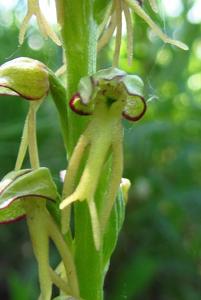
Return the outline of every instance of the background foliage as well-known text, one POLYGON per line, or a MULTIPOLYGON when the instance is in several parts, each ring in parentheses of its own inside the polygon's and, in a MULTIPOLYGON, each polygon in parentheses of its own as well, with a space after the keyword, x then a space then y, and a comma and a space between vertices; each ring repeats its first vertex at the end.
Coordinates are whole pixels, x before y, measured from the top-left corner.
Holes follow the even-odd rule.
MULTIPOLYGON (((133 65, 128 68, 126 60, 126 45, 125 40, 121 54, 120 67, 129 72, 139 74, 145 81, 147 97, 157 96, 148 105, 148 110, 143 120, 136 124, 125 123, 125 165, 124 176, 129 178, 133 184, 130 193, 126 219, 105 285, 106 299, 151 300, 199 300, 201 293, 200 277, 201 269, 201 126, 200 118, 201 114, 201 28, 200 24, 187 19, 190 10, 196 2, 188 0, 183 2, 183 9, 173 17, 163 16, 162 20, 156 19, 168 33, 174 33, 189 45, 190 51, 184 52, 163 44, 154 37, 142 20, 135 18, 134 57, 133 65)), ((21 300, 36 300, 38 292, 34 288, 36 284, 36 266, 32 253, 25 221, 14 224, 0 226, 0 299, 21 300)), ((39 36, 36 28, 31 28, 24 45, 18 48, 18 18, 23 12, 23 0, 12 13, 2 8, 0 12, 0 64, 19 56, 28 56, 41 60, 54 70, 61 65, 62 57, 61 51, 49 40, 44 42, 39 36)), ((20 99, 0 98, 0 177, 13 169, 28 104, 20 99)), ((41 164, 51 168, 55 181, 59 184, 59 171, 65 168, 64 152, 55 110, 51 99, 47 99, 38 114, 38 135, 41 164)), ((109 66, 112 55, 112 43, 101 52, 98 63, 101 68, 109 66)), ((53 264, 58 260, 53 252, 53 264)))

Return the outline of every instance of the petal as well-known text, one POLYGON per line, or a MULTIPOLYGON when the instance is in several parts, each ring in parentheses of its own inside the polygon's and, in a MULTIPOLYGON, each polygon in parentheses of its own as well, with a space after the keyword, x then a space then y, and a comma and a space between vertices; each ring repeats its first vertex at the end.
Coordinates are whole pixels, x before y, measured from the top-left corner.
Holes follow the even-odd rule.
POLYGON ((19 94, 12 90, 3 86, 3 81, 2 83, 0 79, 0 95, 3 96, 20 96, 19 94))
POLYGON ((82 78, 81 79, 79 83, 78 88, 79 93, 82 103, 87 104, 88 104, 92 97, 94 87, 92 81, 91 77, 87 76, 82 78))
POLYGON ((144 84, 142 80, 139 76, 135 75, 127 75, 121 79, 122 84, 123 83, 126 90, 128 94, 133 95, 137 95, 143 97, 143 94, 144 84))
POLYGON ((115 79, 115 80, 119 78, 119 79, 127 75, 127 73, 117 68, 108 68, 99 71, 92 76, 92 78, 95 84, 99 83, 99 81, 103 80, 107 81, 111 81, 115 79))

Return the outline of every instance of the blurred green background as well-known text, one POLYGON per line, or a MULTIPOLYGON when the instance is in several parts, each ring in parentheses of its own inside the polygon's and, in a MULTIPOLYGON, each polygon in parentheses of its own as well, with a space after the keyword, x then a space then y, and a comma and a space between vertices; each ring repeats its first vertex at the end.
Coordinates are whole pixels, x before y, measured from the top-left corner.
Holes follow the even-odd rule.
MULTIPOLYGON (((154 97, 148 104, 146 116, 136 124, 125 122, 125 162, 124 177, 128 177, 132 182, 124 227, 120 236, 118 246, 113 256, 105 284, 106 300, 201 300, 201 294, 201 97, 201 0, 172 1, 162 0, 160 17, 150 12, 154 18, 166 32, 186 42, 191 50, 186 52, 164 44, 150 31, 142 20, 134 17, 134 60, 132 66, 128 67, 126 59, 126 37, 124 40, 121 54, 120 67, 129 72, 138 74, 144 79, 147 98, 154 97)), ((37 269, 30 244, 25 221, 0 226, 0 300, 36 300, 38 295, 37 282, 37 269)), ((61 64, 62 58, 61 50, 48 40, 43 40, 35 26, 31 27, 22 46, 18 47, 18 33, 20 21, 24 14, 25 6, 24 1, 10 0, 0 4, 0 64, 19 56, 28 56, 41 60, 55 71, 61 64)), ((22 129, 28 106, 27 102, 17 99, 2 98, 0 98, 0 178, 13 169, 22 129)), ((59 171, 65 168, 66 162, 56 112, 51 99, 47 99, 38 114, 38 136, 41 164, 50 167, 55 180, 59 185, 59 171)), ((100 53, 98 62, 99 68, 110 66, 111 62, 113 44, 111 43, 100 53)), ((149 12, 149 5, 145 7, 149 12)))

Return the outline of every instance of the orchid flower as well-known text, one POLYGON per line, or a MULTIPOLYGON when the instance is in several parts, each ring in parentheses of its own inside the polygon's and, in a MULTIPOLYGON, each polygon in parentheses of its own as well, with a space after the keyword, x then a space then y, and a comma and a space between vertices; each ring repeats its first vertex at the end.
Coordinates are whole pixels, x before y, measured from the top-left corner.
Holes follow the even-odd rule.
POLYGON ((123 164, 122 142, 123 138, 123 128, 121 122, 122 116, 131 121, 137 121, 144 115, 146 108, 146 104, 143 95, 143 82, 137 75, 127 75, 125 72, 115 68, 108 68, 110 69, 101 70, 89 77, 85 77, 81 79, 78 87, 78 91, 72 98, 70 102, 70 106, 73 111, 81 115, 87 115, 92 114, 92 119, 85 131, 81 136, 74 150, 68 165, 64 183, 64 199, 59 206, 63 210, 75 201, 87 201, 90 213, 95 246, 98 250, 101 246, 101 236, 104 232, 113 207, 117 192, 121 181, 123 164), (112 160, 112 164, 110 184, 108 189, 104 207, 98 216, 95 199, 95 195, 99 180, 104 164, 111 154, 112 160), (84 169, 76 188, 75 183, 79 166, 86 149, 88 150, 88 157, 84 169))
MULTIPOLYGON (((188 50, 188 46, 181 42, 173 39, 167 36, 156 24, 145 11, 142 7, 142 1, 132 0, 113 0, 112 5, 109 4, 108 11, 104 20, 100 27, 100 37, 98 43, 98 51, 100 51, 109 41, 112 37, 115 30, 116 30, 115 43, 115 48, 113 62, 113 67, 118 66, 119 57, 120 53, 121 46, 122 30, 122 14, 124 14, 126 23, 127 33, 127 47, 128 63, 130 66, 132 62, 133 52, 133 30, 132 17, 131 15, 132 11, 146 22, 153 31, 164 43, 168 43, 178 47, 184 50, 188 50)), ((158 12, 157 4, 155 0, 149 0, 150 5, 154 12, 158 12)))
POLYGON ((19 43, 22 44, 23 44, 25 33, 27 29, 28 24, 33 15, 34 16, 35 16, 37 20, 41 33, 46 37, 50 36, 49 37, 58 45, 61 46, 61 42, 57 35, 56 34, 52 29, 46 19, 42 12, 40 7, 39 0, 26 0, 28 1, 27 6, 28 4, 27 12, 23 20, 20 28, 19 39, 19 43))

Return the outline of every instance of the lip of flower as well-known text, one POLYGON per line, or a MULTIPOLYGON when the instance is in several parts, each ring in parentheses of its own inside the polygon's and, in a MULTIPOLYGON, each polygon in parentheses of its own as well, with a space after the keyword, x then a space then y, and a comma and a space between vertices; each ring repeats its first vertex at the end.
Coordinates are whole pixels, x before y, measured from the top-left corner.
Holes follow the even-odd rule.
POLYGON ((94 109, 95 109, 97 93, 103 90, 102 95, 104 94, 104 85, 108 86, 108 82, 120 91, 120 97, 126 97, 126 103, 122 111, 122 116, 128 120, 133 121, 137 121, 143 116, 146 111, 146 103, 144 97, 142 93, 143 82, 138 76, 134 75, 128 75, 123 71, 116 68, 110 68, 108 69, 102 70, 91 76, 82 78, 80 81, 78 88, 78 92, 72 97, 69 104, 71 109, 75 112, 83 116, 89 115, 93 114, 94 109))

